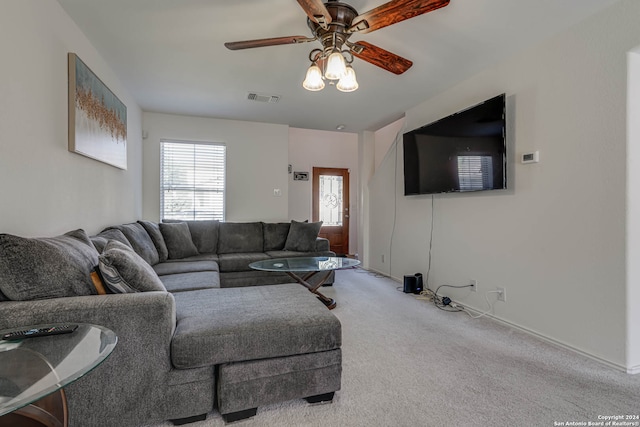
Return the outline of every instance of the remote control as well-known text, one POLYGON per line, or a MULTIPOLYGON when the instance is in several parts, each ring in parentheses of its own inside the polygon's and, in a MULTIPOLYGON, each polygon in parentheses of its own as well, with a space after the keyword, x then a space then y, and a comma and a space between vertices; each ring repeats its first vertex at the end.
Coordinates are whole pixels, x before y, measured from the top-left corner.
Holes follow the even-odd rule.
POLYGON ((71 333, 77 329, 78 325, 63 325, 59 326, 54 326, 36 329, 17 331, 10 332, 3 335, 2 340, 11 341, 16 340, 20 340, 26 338, 54 335, 61 334, 71 333))

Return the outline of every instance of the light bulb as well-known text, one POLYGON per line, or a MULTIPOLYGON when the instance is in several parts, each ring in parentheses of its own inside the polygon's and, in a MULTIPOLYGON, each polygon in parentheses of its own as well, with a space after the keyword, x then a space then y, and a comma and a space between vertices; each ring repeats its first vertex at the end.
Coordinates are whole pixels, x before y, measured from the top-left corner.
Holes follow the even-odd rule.
POLYGON ((325 73, 325 77, 330 80, 337 80, 341 78, 345 75, 346 71, 346 67, 345 60, 343 56, 340 52, 336 50, 328 57, 327 62, 327 67, 325 73))
POLYGON ((345 75, 339 81, 336 87, 339 90, 343 92, 352 92, 358 89, 359 86, 356 79, 356 75, 354 70, 351 66, 347 66, 345 75))
POLYGON ((306 73, 306 77, 302 84, 304 88, 310 91, 317 91, 321 90, 326 86, 322 78, 322 73, 319 67, 314 63, 309 68, 306 73))

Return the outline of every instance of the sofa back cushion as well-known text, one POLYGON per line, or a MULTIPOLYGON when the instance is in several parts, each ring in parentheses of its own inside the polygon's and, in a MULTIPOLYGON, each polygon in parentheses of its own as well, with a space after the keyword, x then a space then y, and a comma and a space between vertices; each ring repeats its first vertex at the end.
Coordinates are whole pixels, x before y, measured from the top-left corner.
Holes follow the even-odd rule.
POLYGON ((283 250, 285 245, 291 224, 287 222, 288 223, 263 223, 264 245, 264 252, 270 251, 283 250))
POLYGON ((150 265, 156 265, 159 261, 159 254, 151 238, 142 225, 138 223, 129 223, 131 224, 126 224, 109 227, 106 229, 118 229, 124 234, 136 253, 141 257, 150 265))
POLYGON ((230 223, 222 222, 219 226, 218 254, 229 253, 240 253, 263 252, 264 244, 263 231, 261 222, 236 223, 230 223))
POLYGON ((184 222, 188 225, 192 240, 197 249, 200 254, 204 254, 217 253, 219 234, 219 220, 190 220, 186 221, 166 219, 162 222, 167 223, 184 222))
POLYGON ((98 253, 86 233, 79 229, 60 236, 48 238, 25 238, 7 234, 0 234, 0 291, 10 300, 22 301, 97 294, 91 278, 91 273, 98 264, 98 253))
POLYGON ((112 240, 107 243, 103 253, 99 255, 99 265, 101 274, 105 284, 112 293, 127 293, 153 291, 166 291, 164 286, 151 266, 129 247, 115 240, 112 240))

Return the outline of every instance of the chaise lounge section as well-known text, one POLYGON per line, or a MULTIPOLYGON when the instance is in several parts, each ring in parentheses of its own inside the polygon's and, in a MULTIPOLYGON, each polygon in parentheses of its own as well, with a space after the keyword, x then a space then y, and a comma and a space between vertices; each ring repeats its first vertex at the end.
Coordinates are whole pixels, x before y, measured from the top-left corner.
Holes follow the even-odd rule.
POLYGON ((334 392, 340 389, 341 367, 341 325, 337 318, 312 294, 287 276, 251 271, 247 264, 263 257, 298 256, 331 256, 327 241, 317 238, 318 223, 219 223, 215 221, 198 221, 157 223, 142 221, 110 227, 90 239, 82 229, 52 238, 26 238, 3 234, 0 239, 0 329, 19 328, 26 325, 56 323, 93 323, 108 327, 118 335, 118 346, 103 365, 66 388, 71 426, 136 426, 170 420, 178 423, 198 419, 216 408, 228 422, 255 415, 258 407, 276 402, 307 397, 311 402, 331 400, 334 392), (100 293, 90 276, 98 264, 106 289, 129 290, 125 293, 100 293))

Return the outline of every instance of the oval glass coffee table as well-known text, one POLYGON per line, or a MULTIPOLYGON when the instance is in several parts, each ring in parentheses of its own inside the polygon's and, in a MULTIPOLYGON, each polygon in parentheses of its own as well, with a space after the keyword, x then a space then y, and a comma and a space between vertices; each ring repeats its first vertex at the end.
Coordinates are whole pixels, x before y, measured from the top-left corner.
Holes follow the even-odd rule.
MULTIPOLYGON (((78 324, 76 330, 71 333, 22 339, 17 341, 8 341, 0 339, 0 426, 34 425, 55 426, 66 426, 68 421, 67 402, 62 388, 86 374, 100 364, 110 355, 117 343, 117 338, 114 332, 102 326, 86 324, 78 324)), ((38 329, 57 325, 53 324, 17 327, 0 331, 0 338, 6 333, 18 330, 38 329)))
POLYGON ((318 297, 329 309, 333 309, 337 304, 335 300, 327 297, 318 291, 330 276, 332 271, 356 267, 361 262, 352 258, 334 257, 293 257, 289 258, 277 258, 259 261, 250 264, 249 267, 256 270, 276 272, 283 272, 287 274, 318 297), (308 282, 315 276, 314 284, 308 282))

